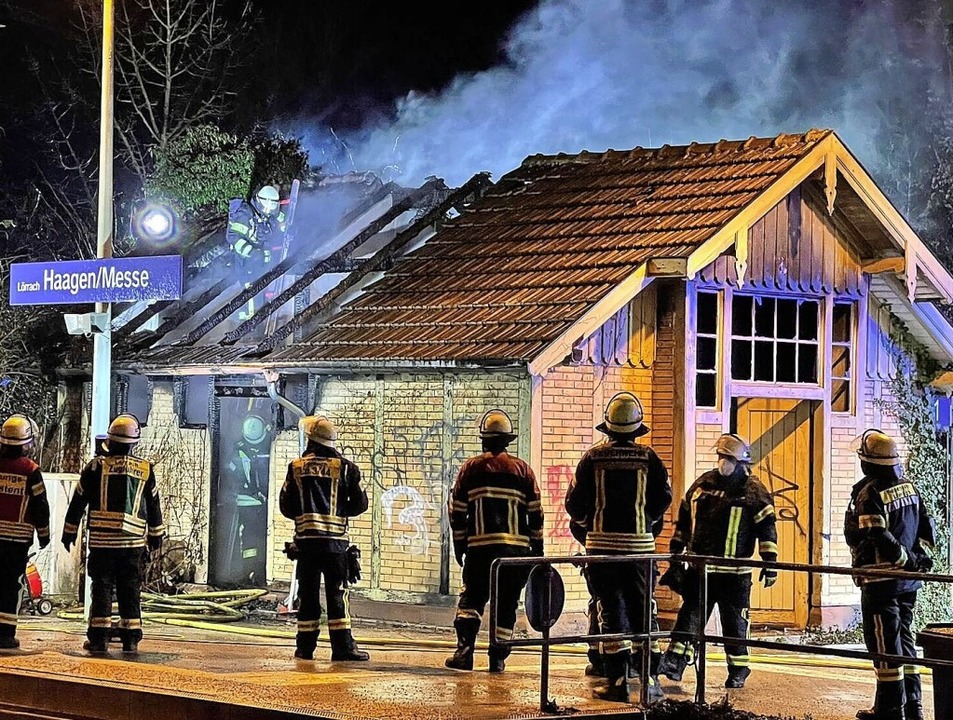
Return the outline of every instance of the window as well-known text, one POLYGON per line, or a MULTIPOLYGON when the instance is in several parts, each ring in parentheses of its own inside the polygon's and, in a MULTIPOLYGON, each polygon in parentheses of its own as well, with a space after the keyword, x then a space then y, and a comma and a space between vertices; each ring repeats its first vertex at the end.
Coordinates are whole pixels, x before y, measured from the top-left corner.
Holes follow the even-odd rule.
POLYGON ((696 329, 696 394, 695 401, 696 407, 705 408, 716 407, 718 402, 718 339, 719 317, 719 295, 711 292, 697 292, 696 329))
POLYGON ((180 427, 200 429, 208 426, 212 400, 211 376, 195 375, 190 375, 176 381, 174 387, 176 406, 180 427))
POLYGON ((146 376, 130 374, 114 376, 111 388, 111 418, 121 413, 128 413, 135 416, 143 427, 147 426, 152 403, 152 384, 146 376))
POLYGON ((849 413, 852 409, 852 394, 851 389, 852 367, 851 361, 853 340, 853 303, 838 302, 833 305, 832 326, 831 404, 832 412, 841 413, 849 413))
MULTIPOLYGON (((309 375, 290 375, 282 378, 279 391, 282 395, 300 408, 307 409, 309 393, 309 375)), ((278 421, 280 429, 285 430, 297 429, 299 419, 294 413, 279 406, 278 411, 278 421)))
POLYGON ((817 384, 818 378, 819 337, 819 302, 815 300, 804 300, 736 295, 732 298, 732 328, 730 368, 732 379, 743 381, 817 384))

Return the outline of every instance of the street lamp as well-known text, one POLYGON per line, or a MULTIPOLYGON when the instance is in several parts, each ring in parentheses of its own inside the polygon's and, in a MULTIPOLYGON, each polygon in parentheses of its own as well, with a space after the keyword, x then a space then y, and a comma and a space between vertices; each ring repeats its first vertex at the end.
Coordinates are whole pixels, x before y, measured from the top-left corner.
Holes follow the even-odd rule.
POLYGON ((168 207, 163 205, 149 203, 133 215, 131 224, 133 233, 137 238, 147 243, 155 245, 162 245, 171 241, 175 238, 178 228, 176 214, 168 207))

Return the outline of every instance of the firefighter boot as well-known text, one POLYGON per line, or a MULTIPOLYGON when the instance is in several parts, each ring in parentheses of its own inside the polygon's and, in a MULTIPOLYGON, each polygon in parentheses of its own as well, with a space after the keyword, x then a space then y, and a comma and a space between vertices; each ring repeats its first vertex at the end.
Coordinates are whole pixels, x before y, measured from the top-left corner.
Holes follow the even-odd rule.
POLYGON ((18 639, 12 636, 4 636, 0 638, 0 648, 5 650, 10 649, 17 649, 20 647, 20 643, 18 639))
POLYGON ((904 720, 924 720, 922 701, 922 694, 921 679, 919 673, 913 672, 905 672, 904 679, 904 693, 905 697, 904 712, 904 720))
POLYGON ((856 716, 857 720, 904 720, 904 708, 899 707, 893 708, 881 708, 876 705, 870 709, 857 711, 856 716))
POLYGON ((473 669, 473 657, 476 638, 479 628, 479 622, 457 619, 454 624, 457 635, 457 648, 453 655, 445 661, 445 666, 452 669, 469 671, 473 669))
POLYGON ((924 720, 923 708, 921 702, 917 701, 908 701, 904 706, 904 720, 924 720))
POLYGON ((607 681, 606 685, 593 690, 593 696, 598 699, 614 702, 629 702, 629 691, 627 678, 628 652, 622 652, 605 656, 605 667, 607 675, 607 681))
POLYGON ((731 689, 739 689, 744 687, 747 678, 751 673, 750 668, 744 667, 730 666, 728 669, 728 675, 725 683, 725 687, 731 689))
POLYGON ((588 651, 589 664, 585 667, 585 675, 589 677, 598 677, 602 678, 606 677, 606 673, 603 656, 597 648, 590 648, 588 651))
POLYGON ((334 662, 341 661, 369 661, 369 654, 358 649, 350 630, 337 630, 329 633, 332 650, 331 660, 334 662))
POLYGON ((496 646, 491 646, 488 652, 489 660, 489 673, 502 673, 505 669, 505 661, 510 653, 510 649, 506 647, 496 646))
POLYGON ((676 682, 681 682, 685 670, 689 662, 688 656, 684 654, 677 654, 669 650, 664 653, 658 667, 658 673, 676 682))

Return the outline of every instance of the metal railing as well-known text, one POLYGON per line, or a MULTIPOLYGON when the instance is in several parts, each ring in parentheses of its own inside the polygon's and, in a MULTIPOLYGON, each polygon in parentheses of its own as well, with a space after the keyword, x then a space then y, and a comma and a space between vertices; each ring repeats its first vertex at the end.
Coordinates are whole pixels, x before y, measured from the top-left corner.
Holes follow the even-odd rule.
MULTIPOLYGON (((489 642, 504 647, 541 647, 540 711, 553 712, 556 706, 548 697, 550 648, 554 645, 582 643, 592 640, 601 642, 625 640, 641 643, 641 673, 640 704, 647 708, 652 640, 671 637, 672 631, 651 631, 651 609, 654 582, 645 583, 644 614, 649 631, 641 633, 583 634, 550 636, 548 628, 541 630, 541 638, 499 639, 497 632, 499 574, 503 567, 571 565, 580 569, 595 564, 644 564, 647 578, 654 578, 654 563, 661 561, 688 563, 698 571, 698 604, 700 619, 695 632, 682 634, 683 639, 692 641, 696 646, 696 681, 695 702, 705 703, 707 643, 738 644, 739 638, 705 633, 708 615, 707 566, 746 568, 870 578, 906 579, 953 584, 953 576, 896 570, 856 569, 836 566, 738 559, 710 556, 655 554, 650 555, 583 555, 552 557, 510 557, 497 559, 491 564, 489 642)), ((903 665, 918 665, 932 668, 953 666, 953 659, 940 660, 876 653, 815 645, 795 645, 791 643, 743 638, 741 644, 751 647, 834 657, 887 662, 903 665)))

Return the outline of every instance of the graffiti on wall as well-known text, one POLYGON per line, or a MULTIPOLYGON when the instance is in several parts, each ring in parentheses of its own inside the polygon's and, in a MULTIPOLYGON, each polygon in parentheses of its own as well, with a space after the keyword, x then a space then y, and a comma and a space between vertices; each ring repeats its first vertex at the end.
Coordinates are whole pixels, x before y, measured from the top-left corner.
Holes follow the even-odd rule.
POLYGON ((567 490, 574 476, 574 468, 568 465, 547 466, 543 491, 544 499, 544 509, 553 514, 553 520, 547 536, 552 539, 561 539, 571 537, 569 517, 565 509, 565 498, 567 490))
POLYGON ((382 495, 382 506, 387 528, 392 530, 395 507, 400 507, 397 513, 397 521, 400 526, 410 527, 410 530, 401 530, 394 538, 395 544, 409 554, 425 556, 429 554, 430 546, 430 537, 425 514, 431 506, 415 488, 403 484, 389 488, 382 495))

